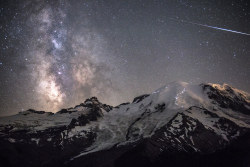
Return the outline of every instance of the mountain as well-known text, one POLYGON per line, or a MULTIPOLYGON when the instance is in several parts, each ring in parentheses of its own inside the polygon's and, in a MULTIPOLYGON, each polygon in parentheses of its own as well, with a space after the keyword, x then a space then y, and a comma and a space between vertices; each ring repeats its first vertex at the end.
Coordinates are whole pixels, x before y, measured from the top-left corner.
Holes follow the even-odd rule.
POLYGON ((52 113, 30 109, 12 116, 4 117, 0 118, 0 166, 54 166, 77 167, 81 166, 96 167, 123 167, 134 166, 138 167, 167 166, 214 166, 229 166, 246 167, 250 166, 250 98, 249 94, 225 84, 221 85, 217 84, 202 84, 196 85, 183 82, 173 82, 157 90, 151 94, 147 94, 137 97, 130 103, 124 103, 114 107, 99 102, 97 98, 93 97, 78 105, 73 108, 63 109, 56 113, 52 113))

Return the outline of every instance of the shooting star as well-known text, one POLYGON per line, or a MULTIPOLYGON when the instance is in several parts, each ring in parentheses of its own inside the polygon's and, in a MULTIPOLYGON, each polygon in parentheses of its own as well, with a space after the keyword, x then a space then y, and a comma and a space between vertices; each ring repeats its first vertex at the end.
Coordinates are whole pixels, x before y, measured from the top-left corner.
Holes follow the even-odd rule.
POLYGON ((179 22, 183 22, 186 23, 200 26, 214 29, 219 30, 230 32, 239 34, 243 35, 247 35, 250 36, 250 34, 238 31, 228 29, 217 27, 204 24, 194 23, 195 22, 190 22, 183 20, 179 20, 171 18, 171 19, 179 22))

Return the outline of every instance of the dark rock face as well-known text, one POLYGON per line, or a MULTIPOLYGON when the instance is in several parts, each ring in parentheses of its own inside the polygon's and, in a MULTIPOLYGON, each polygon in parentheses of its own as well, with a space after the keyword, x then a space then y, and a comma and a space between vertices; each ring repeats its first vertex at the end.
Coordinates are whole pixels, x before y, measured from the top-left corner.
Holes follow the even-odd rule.
POLYGON ((73 119, 72 120, 69 126, 71 127, 74 126, 83 126, 87 124, 92 121, 97 121, 98 118, 102 116, 102 112, 101 112, 100 108, 94 108, 90 109, 89 113, 88 113, 85 115, 80 115, 76 120, 75 118, 73 119))
POLYGON ((73 112, 77 112, 77 110, 72 110, 74 111, 70 110, 70 111, 67 109, 61 109, 61 110, 57 112, 60 114, 68 113, 71 114, 73 112))
POLYGON ((249 102, 248 103, 246 99, 249 97, 245 97, 242 93, 238 92, 236 93, 231 87, 227 85, 223 85, 225 88, 225 90, 223 90, 217 89, 210 85, 204 85, 206 84, 202 85, 204 91, 206 91, 210 99, 214 100, 214 102, 219 104, 220 107, 225 108, 232 109, 232 110, 240 112, 244 114, 250 115, 250 113, 249 108, 245 107, 248 105, 248 106, 250 105, 249 102))
MULTIPOLYGON (((42 114, 49 114, 53 115, 53 113, 49 112, 41 111, 37 111, 33 109, 28 109, 27 111, 31 113, 42 114)), ((27 112, 26 114, 28 114, 27 112)))
POLYGON ((138 103, 144 99, 149 96, 149 94, 145 94, 140 96, 139 96, 135 98, 134 99, 132 103, 138 103))
POLYGON ((122 106, 130 104, 129 102, 125 102, 127 103, 122 103, 115 107, 113 108, 120 108, 122 106))

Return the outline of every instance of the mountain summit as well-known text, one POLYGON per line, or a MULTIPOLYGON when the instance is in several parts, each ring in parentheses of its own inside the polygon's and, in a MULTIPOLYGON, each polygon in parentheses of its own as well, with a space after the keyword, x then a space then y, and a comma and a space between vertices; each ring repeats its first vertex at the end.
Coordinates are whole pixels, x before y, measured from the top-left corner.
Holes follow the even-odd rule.
POLYGON ((186 166, 250 166, 250 98, 249 94, 225 84, 221 85, 217 84, 202 84, 196 85, 183 82, 173 82, 155 91, 151 94, 147 94, 136 97, 132 103, 124 103, 116 107, 109 106, 98 101, 96 97, 91 98, 73 108, 63 109, 56 113, 50 113, 42 111, 36 111, 32 109, 11 116, 0 118, 0 165, 5 166, 94 166, 100 167, 104 166, 109 167, 124 166, 186 166))

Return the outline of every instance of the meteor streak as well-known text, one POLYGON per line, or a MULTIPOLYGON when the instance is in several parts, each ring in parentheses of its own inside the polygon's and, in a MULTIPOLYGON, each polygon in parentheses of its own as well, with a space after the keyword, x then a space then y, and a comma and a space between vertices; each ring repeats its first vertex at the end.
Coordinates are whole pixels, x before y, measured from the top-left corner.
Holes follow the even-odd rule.
POLYGON ((246 33, 233 30, 222 28, 213 26, 205 25, 207 24, 202 24, 191 22, 186 21, 182 20, 181 21, 176 19, 171 18, 171 19, 179 22, 183 22, 186 23, 200 26, 214 29, 219 30, 230 32, 239 34, 246 35, 250 36, 250 34, 246 33))

